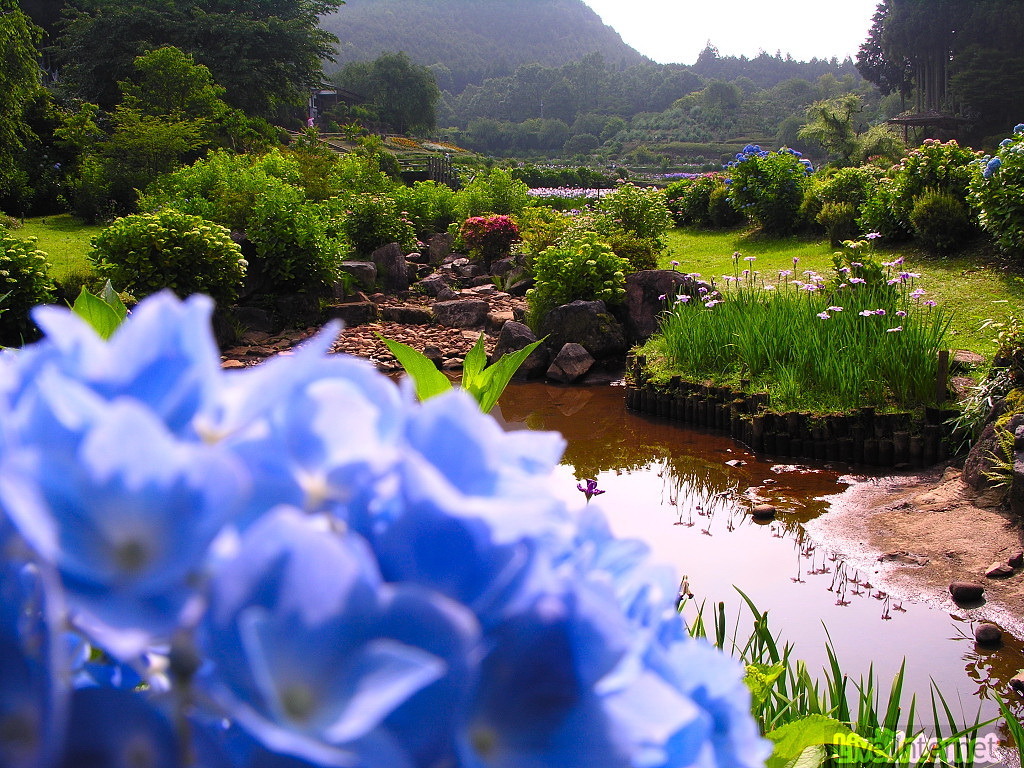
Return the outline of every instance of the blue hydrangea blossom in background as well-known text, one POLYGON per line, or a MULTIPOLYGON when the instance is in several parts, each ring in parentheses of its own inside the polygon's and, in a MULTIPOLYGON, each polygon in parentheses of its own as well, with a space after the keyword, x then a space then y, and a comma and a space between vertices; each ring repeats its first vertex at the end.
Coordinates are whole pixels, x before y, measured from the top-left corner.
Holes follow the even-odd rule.
POLYGON ((240 371, 223 371, 209 330, 210 300, 161 294, 144 301, 107 343, 65 309, 41 308, 35 318, 47 335, 41 342, 0 358, 0 647, 0 764, 20 768, 130 764, 240 768, 276 767, 439 768, 760 766, 770 751, 757 732, 739 665, 687 634, 676 611, 673 574, 650 563, 644 544, 614 538, 597 506, 568 508, 554 484, 563 442, 555 433, 503 432, 464 392, 454 391, 419 404, 409 387, 396 385, 363 361, 327 354, 337 328, 329 328, 292 356, 240 371))

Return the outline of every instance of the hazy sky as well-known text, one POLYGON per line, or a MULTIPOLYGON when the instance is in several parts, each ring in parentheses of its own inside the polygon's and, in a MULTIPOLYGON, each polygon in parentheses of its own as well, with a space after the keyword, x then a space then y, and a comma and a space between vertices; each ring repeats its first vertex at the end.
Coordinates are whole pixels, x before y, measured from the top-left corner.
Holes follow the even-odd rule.
POLYGON ((584 0, 610 26, 616 29, 626 43, 658 62, 692 64, 709 40, 724 55, 756 56, 760 51, 789 53, 798 60, 853 56, 867 35, 878 0, 584 0))

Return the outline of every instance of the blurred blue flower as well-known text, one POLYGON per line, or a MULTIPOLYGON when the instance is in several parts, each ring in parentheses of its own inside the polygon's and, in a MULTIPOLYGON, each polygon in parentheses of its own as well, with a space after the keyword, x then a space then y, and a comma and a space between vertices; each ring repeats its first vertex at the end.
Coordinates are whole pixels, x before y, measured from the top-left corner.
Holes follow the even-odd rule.
POLYGON ((453 749, 455 720, 471 681, 479 630, 473 614, 455 602, 414 584, 384 584, 371 550, 358 534, 335 532, 328 516, 307 516, 296 510, 281 507, 247 529, 235 553, 221 563, 213 577, 209 608, 200 635, 201 648, 213 665, 205 672, 204 685, 227 713, 271 750, 326 764, 401 765, 412 756, 422 765, 438 763, 453 749))

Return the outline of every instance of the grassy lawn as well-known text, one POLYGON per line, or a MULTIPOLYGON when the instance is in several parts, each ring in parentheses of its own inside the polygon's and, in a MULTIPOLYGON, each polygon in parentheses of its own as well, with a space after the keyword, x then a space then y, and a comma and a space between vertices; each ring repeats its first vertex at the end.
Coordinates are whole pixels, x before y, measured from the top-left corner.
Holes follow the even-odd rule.
POLYGON ((47 253, 52 268, 51 275, 58 282, 62 282, 72 275, 89 275, 92 270, 86 256, 90 248, 90 240, 102 230, 103 225, 85 225, 69 214, 57 215, 27 219, 21 228, 13 230, 11 234, 20 239, 37 238, 37 248, 47 253))
MULTIPOLYGON (((986 323, 1005 321, 1011 315, 1024 316, 1024 268, 1010 269, 989 247, 982 245, 963 253, 947 257, 935 257, 910 247, 889 249, 877 248, 882 259, 887 262, 903 255, 907 270, 921 274, 915 285, 927 291, 927 296, 954 313, 948 343, 951 348, 971 350, 990 357, 995 351, 994 330, 985 327, 986 323)), ((793 258, 799 258, 797 270, 811 269, 827 275, 831 272, 833 248, 825 241, 803 237, 765 238, 740 230, 713 232, 691 229, 675 229, 668 234, 668 252, 662 257, 661 266, 668 269, 672 260, 680 261, 678 269, 718 280, 733 273, 732 253, 739 251, 743 257, 754 256, 753 267, 772 281, 780 269, 793 269, 793 258)), ((751 265, 741 260, 741 269, 751 265)))

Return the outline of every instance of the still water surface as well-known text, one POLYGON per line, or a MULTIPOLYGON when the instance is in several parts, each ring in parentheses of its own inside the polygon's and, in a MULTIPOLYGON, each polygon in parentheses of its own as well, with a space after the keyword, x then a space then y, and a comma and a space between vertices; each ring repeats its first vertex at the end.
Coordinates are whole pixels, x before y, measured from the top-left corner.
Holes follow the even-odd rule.
POLYGON ((828 497, 849 487, 840 468, 776 463, 753 454, 724 436, 625 411, 622 386, 563 387, 533 383, 510 385, 493 414, 510 429, 558 430, 568 441, 562 464, 566 497, 578 503, 577 480, 595 477, 605 493, 597 498, 617 535, 645 540, 658 561, 669 563, 688 577, 695 604, 725 602, 730 627, 741 614, 740 638, 747 638, 750 617, 736 588, 747 594, 761 611, 768 611, 772 631, 795 646, 794 658, 804 659, 814 676, 828 663, 824 644, 830 638, 845 672, 855 681, 873 669, 884 697, 902 661, 906 659, 906 693, 916 693, 919 711, 931 714, 930 681, 934 681, 955 714, 968 722, 998 714, 989 692, 1008 695, 1007 682, 1024 664, 1024 643, 1008 634, 999 650, 985 650, 974 645, 971 621, 912 599, 895 599, 873 583, 876 574, 852 567, 844 553, 810 537, 803 524, 829 512, 828 497), (747 511, 761 501, 775 504, 780 514, 769 524, 757 524, 747 511))

